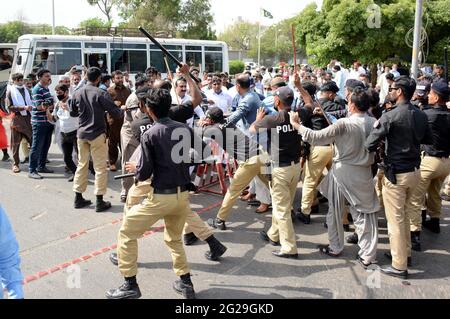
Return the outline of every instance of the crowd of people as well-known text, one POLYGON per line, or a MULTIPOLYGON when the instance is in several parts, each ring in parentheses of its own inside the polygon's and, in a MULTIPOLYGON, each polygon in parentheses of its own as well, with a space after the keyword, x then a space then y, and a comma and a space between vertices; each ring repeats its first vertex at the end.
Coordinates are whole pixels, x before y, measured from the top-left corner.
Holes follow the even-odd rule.
MULTIPOLYGON (((107 75, 95 67, 82 71, 74 68, 61 78, 54 92, 50 91, 51 75, 49 70, 41 69, 37 72, 37 83, 21 74, 14 74, 6 96, 7 111, 13 115, 11 129, 12 171, 20 174, 20 165, 29 160, 29 178, 38 179, 53 172, 47 165, 53 133, 63 155, 66 170, 73 185, 75 210, 89 207, 93 203, 84 197, 90 172, 95 175, 96 212, 111 209, 111 204, 103 199, 108 187, 108 170, 132 174, 135 178, 123 178, 120 199, 125 205, 124 219, 119 233, 117 253, 111 253, 110 258, 126 280, 119 288, 106 291, 109 299, 139 298, 141 294, 137 281, 137 239, 161 218, 165 221, 165 241, 172 255, 174 272, 181 278, 172 287, 186 298, 196 298, 183 245, 190 246, 199 239, 208 242, 207 260, 218 261, 228 249, 214 235, 212 229, 226 230, 234 204, 239 199, 257 207, 256 213, 267 213, 272 206, 272 226, 260 233, 260 239, 279 248, 272 253, 276 257, 298 259, 297 241, 293 224, 297 220, 308 226, 312 220, 311 215, 318 212, 320 203, 329 202, 326 222, 329 244, 318 246, 320 252, 333 258, 341 256, 345 242, 360 245, 357 260, 365 269, 377 263, 378 219, 384 214, 387 219, 391 265, 380 269, 387 275, 406 278, 412 264, 411 250, 421 251, 420 234, 423 226, 434 233, 440 233, 441 201, 450 199, 450 180, 444 181, 450 173, 450 127, 449 90, 442 66, 436 66, 433 75, 423 75, 418 82, 400 73, 397 65, 380 67, 376 85, 371 85, 372 75, 358 61, 347 71, 339 61, 332 61, 326 68, 314 69, 306 65, 282 68, 278 71, 264 67, 236 75, 232 84, 228 73, 200 74, 200 69, 184 65, 164 80, 153 66, 135 76, 134 83, 120 70, 107 75), (189 192, 197 190, 192 180, 195 165, 220 160, 217 149, 227 153, 239 163, 216 218, 204 222, 189 208, 189 192), (303 184, 300 208, 294 212, 295 195, 300 180, 303 184), (21 146, 24 151, 30 144, 30 152, 22 163, 19 157, 21 146), (345 238, 352 220, 356 231, 345 238)), ((3 161, 9 160, 6 142, 0 127, 0 147, 4 152, 3 161)))

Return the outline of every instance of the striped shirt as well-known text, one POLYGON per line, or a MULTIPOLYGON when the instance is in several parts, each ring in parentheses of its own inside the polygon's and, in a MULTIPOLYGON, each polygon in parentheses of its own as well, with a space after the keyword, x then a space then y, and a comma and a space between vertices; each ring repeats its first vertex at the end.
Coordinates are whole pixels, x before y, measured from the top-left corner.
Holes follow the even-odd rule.
POLYGON ((50 105, 54 103, 54 100, 48 88, 43 87, 39 82, 32 90, 32 101, 33 103, 31 123, 34 124, 45 123, 49 123, 46 115, 46 111, 40 111, 36 108, 46 102, 50 105))

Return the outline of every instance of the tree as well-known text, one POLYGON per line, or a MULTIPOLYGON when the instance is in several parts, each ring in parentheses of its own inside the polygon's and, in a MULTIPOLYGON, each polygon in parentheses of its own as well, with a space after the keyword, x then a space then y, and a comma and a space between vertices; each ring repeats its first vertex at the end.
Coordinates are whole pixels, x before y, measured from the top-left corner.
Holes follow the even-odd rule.
POLYGON ((237 50, 241 50, 245 51, 249 50, 257 45, 258 27, 258 23, 251 23, 247 21, 238 20, 238 21, 231 25, 227 27, 223 33, 218 36, 218 39, 227 43, 231 49, 237 50))
POLYGON ((230 74, 231 75, 233 75, 244 72, 245 64, 243 61, 237 60, 232 60, 229 62, 230 74))
POLYGON ((79 23, 79 28, 87 29, 94 28, 110 28, 111 26, 112 25, 108 22, 105 22, 105 21, 99 18, 89 18, 91 19, 84 20, 79 23))
POLYGON ((127 22, 125 25, 131 28, 135 28, 139 26, 144 26, 150 33, 155 33, 159 31, 164 31, 169 36, 175 36, 176 34, 177 28, 180 22, 180 0, 162 0, 158 1, 148 0, 118 0, 116 3, 119 11, 119 15, 127 22))
MULTIPOLYGON (((380 5, 381 28, 370 27, 367 22, 373 13, 367 8, 374 4, 374 0, 325 0, 320 11, 315 4, 308 5, 296 18, 297 22, 297 35, 301 45, 305 47, 311 62, 320 65, 327 65, 331 59, 336 59, 348 65, 357 59, 363 63, 372 64, 382 62, 391 59, 410 62, 412 49, 406 44, 405 37, 414 26, 415 0, 383 0, 375 2, 380 5)), ((437 48, 439 43, 448 43, 448 29, 450 28, 448 10, 450 0, 427 0, 426 12, 429 22, 427 27, 430 43, 432 58, 434 53, 433 48, 437 48)))
POLYGON ((179 35, 183 38, 191 39, 212 40, 216 39, 215 33, 212 29, 212 24, 214 21, 211 11, 211 5, 209 0, 187 0, 182 4, 181 11, 181 19, 179 27, 179 35))
POLYGON ((88 3, 92 6, 97 6, 100 10, 106 17, 109 25, 112 25, 113 21, 112 16, 112 10, 113 8, 116 4, 116 0, 87 0, 88 3))
MULTIPOLYGON (((0 24, 0 43, 17 43, 19 37, 25 34, 40 34, 47 35, 52 34, 52 27, 47 24, 28 24, 22 21, 13 21, 5 24, 0 24)), ((55 28, 56 34, 65 35, 71 34, 71 31, 67 28, 63 26, 58 26, 55 28)))

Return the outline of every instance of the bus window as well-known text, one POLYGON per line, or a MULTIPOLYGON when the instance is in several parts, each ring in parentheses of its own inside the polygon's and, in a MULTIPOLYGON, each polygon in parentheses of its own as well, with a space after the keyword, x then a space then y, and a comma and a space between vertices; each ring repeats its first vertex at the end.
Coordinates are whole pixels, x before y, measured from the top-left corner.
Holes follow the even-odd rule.
POLYGON ((206 72, 210 73, 217 72, 222 72, 223 70, 223 56, 222 52, 205 52, 205 68, 206 72))
POLYGON ((119 50, 111 50, 111 62, 113 71, 119 70, 128 72, 133 73, 144 72, 147 67, 147 51, 119 50))
MULTIPOLYGON (((202 53, 201 51, 197 52, 192 52, 186 51, 186 64, 190 66, 194 66, 197 67, 202 66, 202 53)), ((200 48, 201 50, 201 47, 200 48)))
POLYGON ((1 48, 0 51, 0 71, 8 70, 12 68, 12 67, 14 52, 13 48, 1 48))
POLYGON ((61 49, 36 49, 36 51, 32 69, 33 73, 37 73, 38 69, 44 68, 49 69, 53 75, 62 75, 69 71, 74 65, 81 65, 82 61, 81 50, 61 49))
MULTIPOLYGON (((166 73, 167 71, 166 65, 163 57, 163 53, 160 51, 150 51, 150 62, 151 66, 155 67, 158 71, 162 73, 166 73)), ((172 60, 168 59, 168 62, 170 70, 174 73, 175 73, 177 66, 172 60)), ((182 60, 182 52, 180 51, 168 51, 171 53, 180 61, 182 60)))

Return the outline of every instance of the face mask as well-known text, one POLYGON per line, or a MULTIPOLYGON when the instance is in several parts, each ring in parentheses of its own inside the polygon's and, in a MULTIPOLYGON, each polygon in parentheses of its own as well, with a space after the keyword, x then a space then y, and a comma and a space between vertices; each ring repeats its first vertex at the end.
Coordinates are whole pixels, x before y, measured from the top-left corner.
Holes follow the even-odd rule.
POLYGON ((64 100, 65 96, 65 94, 61 95, 57 95, 58 100, 60 101, 64 100))
POLYGON ((102 67, 104 63, 104 61, 100 60, 99 59, 98 64, 101 68, 102 67))
POLYGON ((24 85, 16 85, 14 86, 18 89, 23 89, 24 87, 24 85))

